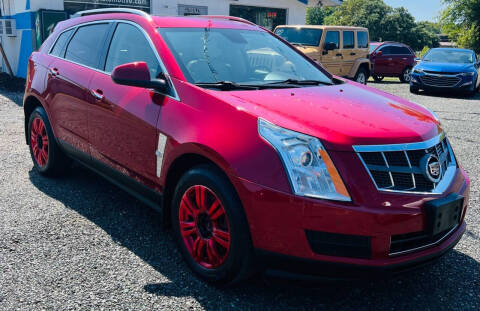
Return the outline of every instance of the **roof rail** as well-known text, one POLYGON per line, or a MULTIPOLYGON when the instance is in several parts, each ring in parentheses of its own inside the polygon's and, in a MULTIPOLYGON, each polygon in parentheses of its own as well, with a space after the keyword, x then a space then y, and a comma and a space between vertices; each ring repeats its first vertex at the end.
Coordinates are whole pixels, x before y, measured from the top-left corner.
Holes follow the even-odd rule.
POLYGON ((94 9, 90 10, 80 11, 71 16, 73 17, 71 18, 86 16, 99 14, 120 13, 126 13, 138 15, 144 17, 149 17, 151 16, 147 13, 143 11, 135 9, 123 8, 109 8, 107 9, 94 9))
POLYGON ((221 19, 235 21, 248 24, 250 25, 259 26, 254 23, 245 19, 238 17, 232 16, 214 15, 192 15, 187 17, 200 17, 204 18, 221 19))

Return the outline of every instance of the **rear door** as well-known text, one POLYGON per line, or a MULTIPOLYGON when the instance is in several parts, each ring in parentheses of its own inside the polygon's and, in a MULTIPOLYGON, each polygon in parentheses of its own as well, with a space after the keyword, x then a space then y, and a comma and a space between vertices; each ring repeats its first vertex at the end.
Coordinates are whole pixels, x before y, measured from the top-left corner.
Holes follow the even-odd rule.
POLYGON ((342 32, 342 49, 341 51, 343 59, 342 66, 342 74, 347 75, 349 74, 357 58, 356 52, 355 45, 354 31, 346 30, 342 32))
POLYGON ((324 36, 325 38, 323 43, 323 47, 328 43, 335 43, 336 49, 328 51, 322 51, 321 64, 331 73, 335 75, 342 75, 342 54, 340 50, 340 31, 334 30, 336 31, 327 30, 324 36))
POLYGON ((115 26, 111 41, 105 55, 101 72, 95 72, 89 87, 92 93, 96 94, 97 98, 91 107, 89 117, 89 122, 92 157, 129 176, 148 185, 156 177, 156 157, 155 153, 158 142, 156 124, 163 105, 171 99, 152 90, 136 87, 115 84, 112 80, 110 74, 116 66, 137 61, 145 61, 149 67, 151 78, 161 77, 162 73, 162 67, 157 54, 153 48, 147 35, 139 25, 119 21, 115 26))
POLYGON ((50 94, 49 103, 55 134, 61 143, 65 143, 84 153, 89 153, 88 130, 88 109, 91 98, 88 87, 94 71, 98 66, 100 58, 99 50, 104 43, 110 24, 104 22, 85 25, 67 31, 60 35, 50 54, 56 58, 49 66, 49 75, 47 81, 47 90, 50 94))

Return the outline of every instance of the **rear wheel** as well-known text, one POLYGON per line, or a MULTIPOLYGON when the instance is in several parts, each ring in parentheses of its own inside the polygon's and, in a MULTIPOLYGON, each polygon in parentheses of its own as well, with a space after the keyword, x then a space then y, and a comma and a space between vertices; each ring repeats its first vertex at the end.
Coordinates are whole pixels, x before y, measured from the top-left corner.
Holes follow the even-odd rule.
POLYGON ((411 80, 411 74, 412 68, 410 67, 408 67, 404 69, 400 77, 399 78, 401 82, 405 83, 409 83, 411 80))
POLYGON ((34 166, 40 174, 48 176, 57 176, 62 174, 68 169, 69 159, 65 156, 56 143, 47 115, 44 109, 38 106, 30 115, 28 126, 29 142, 29 147, 34 166))
POLYGON ((368 77, 368 73, 366 69, 362 67, 360 67, 357 72, 354 78, 355 81, 357 82, 365 85, 367 82, 368 77))
POLYGON ((373 77, 374 81, 379 82, 381 82, 384 78, 384 76, 373 75, 373 77))
POLYGON ((208 282, 220 284, 234 283, 248 277, 252 271, 253 251, 247 223, 239 198, 227 178, 213 166, 199 166, 188 171, 180 180, 175 191, 171 214, 174 234, 181 252, 188 265, 199 277, 208 282))

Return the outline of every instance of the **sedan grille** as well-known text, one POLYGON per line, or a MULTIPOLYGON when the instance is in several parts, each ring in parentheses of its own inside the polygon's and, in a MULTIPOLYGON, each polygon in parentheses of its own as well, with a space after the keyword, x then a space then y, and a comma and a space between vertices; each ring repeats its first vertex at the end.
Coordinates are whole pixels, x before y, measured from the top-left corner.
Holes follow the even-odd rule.
POLYGON ((425 142, 395 145, 353 146, 371 177, 378 190, 389 191, 419 193, 442 193, 447 188, 454 176, 457 166, 451 148, 447 139, 442 135, 425 142))
POLYGON ((461 80, 461 78, 456 76, 445 76, 429 75, 427 74, 419 78, 425 85, 436 87, 453 87, 458 84, 461 80))

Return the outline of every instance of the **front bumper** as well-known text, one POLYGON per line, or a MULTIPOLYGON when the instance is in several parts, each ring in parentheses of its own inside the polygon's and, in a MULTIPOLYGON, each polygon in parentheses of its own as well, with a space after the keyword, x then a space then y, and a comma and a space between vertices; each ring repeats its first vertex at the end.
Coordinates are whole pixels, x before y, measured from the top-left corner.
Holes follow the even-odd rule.
POLYGON ((476 75, 472 76, 452 75, 453 76, 445 75, 441 76, 442 78, 435 74, 429 74, 412 72, 410 84, 420 89, 436 91, 464 91, 473 90, 475 87, 476 75), (448 80, 442 82, 442 79, 451 79, 452 83, 448 84, 447 82, 448 80))
MULTIPOLYGON (((466 226, 464 221, 469 195, 469 181, 463 169, 458 169, 454 179, 444 195, 430 195, 432 196, 372 192, 371 201, 356 200, 353 192, 354 203, 337 202, 304 198, 281 192, 238 178, 233 181, 238 192, 247 216, 254 246, 261 254, 267 254, 266 258, 279 257, 293 259, 298 262, 305 262, 323 264, 327 263, 339 266, 347 266, 356 270, 400 270, 406 267, 416 266, 439 256, 455 245, 464 233, 466 226), (391 253, 391 242, 393 237, 414 235, 426 231, 427 221, 424 210, 424 202, 446 196, 451 193, 456 193, 465 197, 460 223, 456 228, 434 241, 430 241, 422 247, 416 247, 396 255, 391 253), (332 252, 318 251, 310 232, 320 233, 322 243, 331 243, 332 252)), ((370 186, 364 186, 366 193, 373 190, 370 186)))

